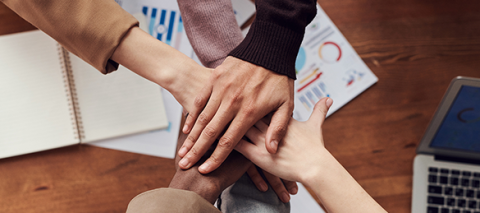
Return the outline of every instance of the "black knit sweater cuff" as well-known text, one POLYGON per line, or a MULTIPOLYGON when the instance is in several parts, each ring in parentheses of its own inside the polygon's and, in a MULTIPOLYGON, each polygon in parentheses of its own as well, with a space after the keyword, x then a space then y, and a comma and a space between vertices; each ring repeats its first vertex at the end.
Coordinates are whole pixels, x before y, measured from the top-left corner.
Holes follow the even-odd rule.
POLYGON ((295 61, 305 32, 296 32, 284 27, 266 22, 254 21, 246 37, 229 55, 249 62, 280 74, 288 76, 289 78, 296 79, 295 70, 295 61))

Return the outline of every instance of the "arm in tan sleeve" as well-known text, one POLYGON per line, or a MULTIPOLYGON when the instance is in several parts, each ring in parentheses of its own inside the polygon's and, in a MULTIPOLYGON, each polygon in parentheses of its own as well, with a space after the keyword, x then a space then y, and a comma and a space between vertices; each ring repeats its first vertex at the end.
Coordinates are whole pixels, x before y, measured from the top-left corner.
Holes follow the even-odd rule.
POLYGON ((69 51, 78 56, 105 74, 117 70, 118 64, 110 59, 113 53, 128 31, 133 27, 138 25, 137 20, 112 0, 8 0, 0 0, 7 6, 29 22, 49 35, 56 40, 69 51))
POLYGON ((193 213, 219 213, 221 212, 210 203, 206 200, 197 194, 193 192, 185 190, 176 189, 168 188, 160 188, 158 189, 148 191, 136 196, 129 204, 126 212, 129 213, 176 213, 182 213, 186 212, 193 213))

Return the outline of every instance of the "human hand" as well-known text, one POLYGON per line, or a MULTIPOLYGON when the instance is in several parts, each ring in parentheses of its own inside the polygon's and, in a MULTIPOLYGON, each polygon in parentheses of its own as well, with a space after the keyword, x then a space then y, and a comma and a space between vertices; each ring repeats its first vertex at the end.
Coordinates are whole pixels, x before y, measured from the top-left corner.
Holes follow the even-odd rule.
MULTIPOLYGON (((222 165, 215 171, 205 175, 200 174, 196 168, 213 152, 213 148, 208 150, 204 157, 191 168, 187 170, 183 170, 178 167, 176 167, 176 172, 169 186, 171 188, 193 191, 208 201, 213 204, 223 190, 235 182, 245 173, 252 163, 242 155, 235 151, 230 153, 230 154, 222 165)), ((180 134, 177 147, 179 148, 182 143, 187 137, 185 134, 180 134)), ((176 165, 180 159, 178 155, 175 159, 176 165)))
MULTIPOLYGON (((218 169, 211 173, 204 175, 200 174, 196 168, 210 155, 213 149, 209 149, 203 158, 191 168, 187 170, 183 170, 178 167, 176 167, 176 173, 170 184, 170 188, 174 188, 187 190, 195 192, 210 202, 214 202, 218 196, 224 189, 232 184, 241 177, 242 174, 246 172, 259 190, 264 192, 268 190, 268 186, 265 181, 256 168, 251 162, 238 152, 232 152, 218 169)), ((282 180, 275 176, 263 171, 265 177, 279 198, 283 202, 287 203, 290 199, 289 193, 294 195, 299 191, 296 182, 282 180)), ((180 134, 179 141, 177 148, 177 150, 186 138, 186 134, 180 134)), ((175 159, 176 166, 177 164, 180 159, 178 154, 175 159)))
POLYGON ((203 88, 210 77, 212 69, 206 68, 198 64, 193 60, 181 52, 149 35, 138 27, 133 27, 126 35, 113 54, 111 58, 114 61, 121 64, 141 76, 155 83, 168 90, 187 111, 194 110, 194 100, 198 92, 203 88))
POLYGON ((180 168, 187 169, 194 165, 229 124, 229 127, 220 139, 214 152, 208 160, 199 167, 199 171, 204 174, 208 173, 219 167, 241 138, 253 124, 269 113, 273 112, 272 125, 266 129, 266 148, 271 154, 276 152, 278 144, 285 134, 287 125, 293 110, 293 92, 294 82, 286 76, 277 74, 266 69, 233 57, 227 57, 224 63, 214 70, 207 85, 200 92, 194 102, 194 109, 190 111, 182 132, 190 134, 178 153, 182 159, 179 164, 180 168))
POLYGON ((279 145, 278 152, 274 154, 269 153, 265 148, 265 134, 268 129, 268 125, 262 120, 257 122, 254 127, 248 130, 246 135, 253 143, 253 144, 244 140, 237 144, 235 149, 241 153, 255 164, 272 174, 287 180, 303 182, 307 178, 319 174, 318 167, 312 167, 312 165, 318 165, 322 161, 321 155, 325 150, 321 128, 328 110, 333 102, 331 98, 323 98, 316 104, 312 114, 307 122, 300 122, 293 119, 289 123, 287 132, 283 140, 279 145))
MULTIPOLYGON (((278 177, 271 174, 263 170, 263 174, 270 185, 281 201, 285 203, 289 202, 290 198, 290 194, 295 195, 298 191, 298 187, 295 181, 291 181, 283 180, 278 177)), ((264 192, 268 190, 268 186, 264 179, 259 172, 256 167, 253 163, 247 171, 247 173, 252 181, 255 185, 260 191, 264 192)))

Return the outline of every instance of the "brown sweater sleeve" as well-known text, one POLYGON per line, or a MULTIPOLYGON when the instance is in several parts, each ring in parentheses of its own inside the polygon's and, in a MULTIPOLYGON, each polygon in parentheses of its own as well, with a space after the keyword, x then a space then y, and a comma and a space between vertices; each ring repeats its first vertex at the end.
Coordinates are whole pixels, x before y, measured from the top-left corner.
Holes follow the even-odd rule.
POLYGON ((104 74, 114 71, 118 68, 118 63, 109 59, 127 32, 133 27, 138 25, 137 20, 123 9, 113 0, 0 0, 23 18, 52 37, 68 50, 96 68, 104 74))
POLYGON ((229 55, 236 57, 249 62, 263 67, 267 69, 287 76, 294 79, 296 78, 295 71, 295 61, 302 41, 306 27, 316 15, 316 0, 256 0, 255 2, 257 11, 255 19, 246 37, 229 55))

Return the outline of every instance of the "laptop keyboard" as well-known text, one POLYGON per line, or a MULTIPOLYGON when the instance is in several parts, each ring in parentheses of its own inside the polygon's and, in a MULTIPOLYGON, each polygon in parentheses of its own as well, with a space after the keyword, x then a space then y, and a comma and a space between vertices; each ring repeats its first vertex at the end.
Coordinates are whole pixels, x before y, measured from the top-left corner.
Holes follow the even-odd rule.
POLYGON ((427 203, 428 201, 427 213, 480 213, 480 172, 463 171, 451 169, 443 168, 429 167, 428 184, 428 194, 427 203))

